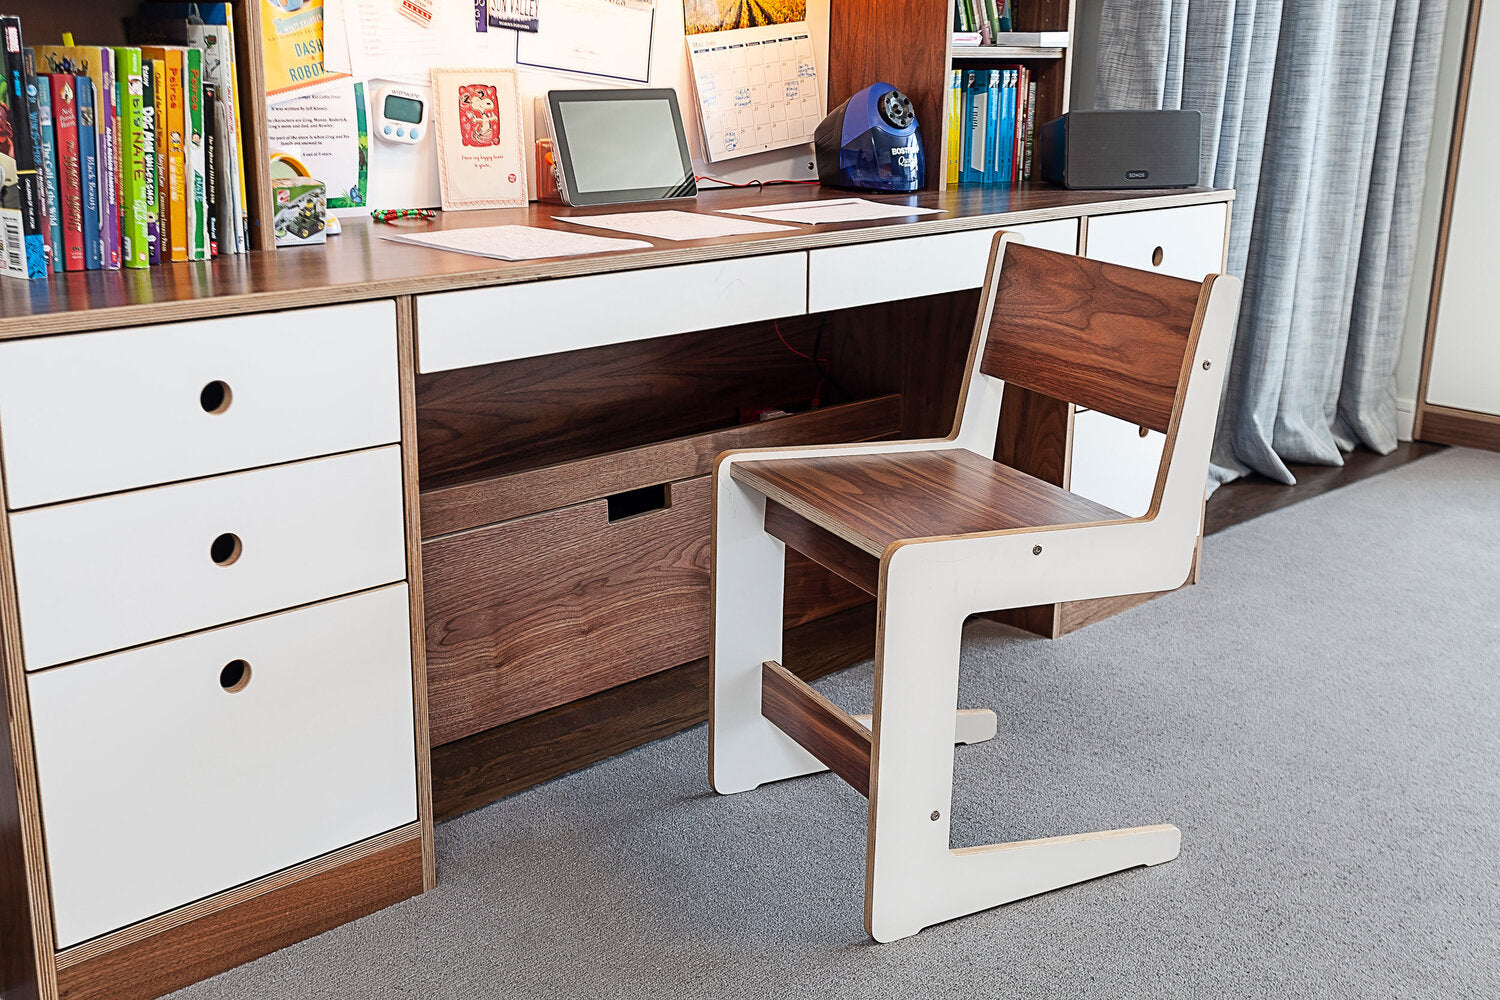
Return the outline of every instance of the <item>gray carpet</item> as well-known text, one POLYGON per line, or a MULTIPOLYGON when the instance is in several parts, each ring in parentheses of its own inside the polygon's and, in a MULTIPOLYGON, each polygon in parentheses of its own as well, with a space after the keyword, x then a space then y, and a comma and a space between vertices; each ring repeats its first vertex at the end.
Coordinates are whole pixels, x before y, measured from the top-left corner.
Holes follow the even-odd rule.
MULTIPOLYGON (((962 845, 1170 821, 1183 829, 1181 857, 947 923, 891 945, 873 945, 861 930, 865 800, 826 774, 720 798, 706 788, 703 726, 439 825, 437 890, 176 994, 181 998, 764 998, 1498 997, 1500 985, 1500 456, 1453 449, 1208 538, 1203 583, 1052 643, 982 622, 966 632, 962 705, 996 707, 1002 721, 995 741, 959 750, 954 836, 962 845)), ((853 668, 820 685, 847 708, 868 702, 869 669, 853 668)))

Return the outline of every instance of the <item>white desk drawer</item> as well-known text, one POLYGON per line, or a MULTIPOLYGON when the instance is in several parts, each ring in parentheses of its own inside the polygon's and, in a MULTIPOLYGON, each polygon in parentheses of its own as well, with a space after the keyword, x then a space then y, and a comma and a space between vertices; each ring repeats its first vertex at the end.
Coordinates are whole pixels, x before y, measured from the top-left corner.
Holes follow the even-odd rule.
POLYGON ((1220 203, 1090 217, 1088 225, 1085 254, 1089 258, 1144 270, 1151 270, 1195 281, 1202 281, 1206 275, 1222 271, 1228 206, 1220 203))
MULTIPOLYGON (((980 287, 984 280, 996 228, 914 237, 809 251, 809 312, 817 312, 980 287)), ((1029 244, 1070 253, 1076 252, 1078 220, 1070 219, 1003 227, 1008 231, 1024 235, 1029 244)))
POLYGON ((1071 491, 1129 516, 1142 516, 1148 511, 1157 479, 1165 438, 1160 432, 1150 431, 1143 437, 1139 427, 1096 411, 1083 411, 1075 415, 1069 485, 1071 491))
POLYGON ((400 580, 406 577, 400 447, 390 447, 16 513, 10 515, 26 667, 31 670, 400 580))
POLYGON ((71 945, 416 820, 415 760, 407 589, 405 584, 32 675, 28 679, 49 874, 59 948, 71 945), (231 693, 221 685, 235 679, 233 661, 249 664, 243 689, 231 693))
POLYGON ((400 440, 394 304, 389 301, 374 302, 0 343, 0 421, 9 504, 14 509, 349 450, 400 440))
POLYGON ((798 252, 551 280, 420 296, 417 301, 419 371, 426 373, 480 365, 806 313, 807 302, 807 254, 798 252))

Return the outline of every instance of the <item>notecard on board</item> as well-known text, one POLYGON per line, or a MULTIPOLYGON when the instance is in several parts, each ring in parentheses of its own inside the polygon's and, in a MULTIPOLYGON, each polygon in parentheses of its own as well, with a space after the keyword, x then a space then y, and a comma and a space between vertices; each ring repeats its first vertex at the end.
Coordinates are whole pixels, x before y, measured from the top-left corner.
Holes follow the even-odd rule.
POLYGON ((431 70, 442 205, 444 211, 523 206, 528 202, 523 124, 517 78, 515 70, 475 68, 431 70))

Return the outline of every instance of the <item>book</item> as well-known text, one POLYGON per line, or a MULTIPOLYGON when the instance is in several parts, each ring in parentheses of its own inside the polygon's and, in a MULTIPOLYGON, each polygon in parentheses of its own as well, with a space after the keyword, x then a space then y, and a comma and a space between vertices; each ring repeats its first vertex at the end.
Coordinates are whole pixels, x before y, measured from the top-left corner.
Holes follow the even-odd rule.
POLYGON ((57 153, 60 227, 61 269, 71 271, 84 270, 86 265, 84 214, 84 202, 82 187, 76 78, 68 74, 49 74, 48 78, 54 124, 54 139, 57 153))
POLYGON ((985 158, 985 132, 987 121, 988 73, 983 71, 967 70, 964 74, 964 105, 965 109, 963 155, 960 179, 961 183, 980 183, 984 180, 985 158))
MULTIPOLYGON (((158 236, 159 261, 170 261, 169 179, 169 131, 167 101, 166 62, 159 58, 150 58, 154 90, 154 121, 156 141, 156 176, 157 182, 156 205, 158 236)), ((147 54, 143 48, 143 61, 147 54)))
POLYGON ((42 178, 37 166, 37 153, 29 108, 34 99, 27 96, 25 52, 19 16, 0 14, 0 51, 3 55, 7 117, 10 128, 9 152, 15 163, 15 181, 7 185, 4 203, 7 217, 0 227, 4 229, 6 248, 3 273, 22 278, 45 278, 48 273, 47 245, 48 227, 45 216, 42 178))
POLYGON ((113 51, 107 47, 91 46, 60 46, 42 45, 35 48, 39 65, 45 65, 49 72, 88 76, 93 88, 93 110, 99 195, 98 220, 103 248, 101 266, 107 269, 117 269, 121 266, 116 127, 113 51))
POLYGON ((1032 177, 1032 170, 1036 128, 1037 128, 1036 118, 1037 84, 1036 80, 1030 80, 1028 87, 1027 101, 1028 109, 1028 123, 1025 139, 1024 154, 1023 179, 1029 181, 1032 177))
POLYGON ((85 269, 98 270, 104 267, 104 248, 101 228, 102 204, 100 193, 97 148, 96 106, 93 82, 87 75, 73 76, 78 113, 79 177, 83 204, 84 262, 85 269))
POLYGON ((56 140, 51 93, 50 75, 38 74, 36 78, 38 115, 40 136, 40 157, 44 173, 43 181, 49 227, 50 261, 53 272, 63 270, 63 238, 56 140))
POLYGON ((1001 104, 1004 73, 998 70, 987 71, 987 115, 984 133, 984 163, 983 182, 988 185, 998 183, 1001 179, 999 175, 1000 163, 997 147, 1001 124, 1001 104))
POLYGON ((37 177, 37 182, 44 247, 49 273, 54 269, 54 245, 52 237, 52 210, 47 194, 48 176, 51 170, 43 140, 40 97, 41 84, 37 73, 34 50, 23 46, 22 55, 22 86, 26 101, 26 119, 37 177))
POLYGON ((962 71, 955 69, 950 71, 950 91, 948 103, 947 138, 947 158, 945 166, 945 180, 948 185, 956 185, 959 181, 962 158, 962 71))
POLYGON ((149 264, 161 264, 161 243, 159 192, 159 164, 157 134, 157 103, 155 69, 156 62, 142 57, 141 64, 142 96, 142 137, 149 264))
POLYGON ((995 175, 998 183, 1011 184, 1014 159, 1014 138, 1016 123, 1016 86, 1017 70, 995 71, 1003 77, 999 101, 1000 106, 997 123, 997 134, 995 175))
POLYGON ((184 94, 188 116, 185 143, 187 158, 188 200, 192 206, 188 230, 189 260, 204 260, 209 258, 207 206, 206 154, 204 134, 205 126, 203 100, 202 50, 190 47, 184 50, 184 94))
POLYGON ((220 215, 220 202, 221 194, 218 182, 219 175, 217 129, 213 127, 218 109, 217 87, 206 83, 203 88, 203 112, 206 125, 204 132, 205 167, 206 194, 205 199, 209 250, 211 257, 219 254, 219 242, 222 233, 220 215))
POLYGON ((120 186, 122 265, 128 268, 146 268, 150 263, 145 161, 147 152, 144 130, 144 87, 142 75, 142 53, 137 47, 115 47, 117 99, 120 142, 118 161, 120 186))
POLYGON ((187 139, 190 127, 185 88, 185 49, 177 46, 142 46, 143 56, 162 61, 165 68, 165 126, 167 133, 166 156, 166 188, 167 248, 163 258, 176 262, 190 260, 189 231, 192 225, 193 200, 189 197, 190 185, 188 167, 187 139))

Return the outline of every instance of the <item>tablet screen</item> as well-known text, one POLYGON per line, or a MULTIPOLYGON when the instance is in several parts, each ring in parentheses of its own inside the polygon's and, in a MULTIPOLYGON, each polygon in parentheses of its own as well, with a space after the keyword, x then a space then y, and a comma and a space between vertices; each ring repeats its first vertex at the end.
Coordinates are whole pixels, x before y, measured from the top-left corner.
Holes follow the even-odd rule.
POLYGON ((599 204, 690 196, 696 192, 680 116, 673 91, 650 90, 642 91, 554 91, 550 93, 560 163, 564 171, 571 203, 576 205, 599 204))

